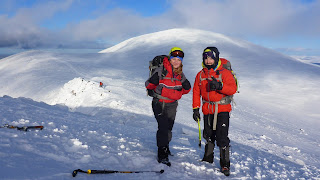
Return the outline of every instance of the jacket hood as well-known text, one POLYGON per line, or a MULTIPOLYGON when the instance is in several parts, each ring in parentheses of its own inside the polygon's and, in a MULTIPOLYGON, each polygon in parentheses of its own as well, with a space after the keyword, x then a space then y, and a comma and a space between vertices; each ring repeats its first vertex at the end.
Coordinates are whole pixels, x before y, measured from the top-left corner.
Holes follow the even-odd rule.
POLYGON ((167 72, 171 74, 173 74, 173 68, 170 62, 169 61, 168 57, 165 57, 163 60, 163 65, 165 69, 166 67, 167 72))

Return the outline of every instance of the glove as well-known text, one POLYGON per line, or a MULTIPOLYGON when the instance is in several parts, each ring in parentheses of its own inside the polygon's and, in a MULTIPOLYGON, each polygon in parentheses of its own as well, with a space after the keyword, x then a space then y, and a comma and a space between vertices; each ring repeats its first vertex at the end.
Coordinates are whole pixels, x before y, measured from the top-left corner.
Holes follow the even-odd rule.
POLYGON ((217 81, 216 79, 211 80, 213 81, 209 81, 209 88, 211 91, 222 90, 222 83, 217 81))
POLYGON ((154 97, 154 91, 149 89, 147 89, 148 95, 152 97, 154 97))
POLYGON ((183 89, 188 90, 191 88, 190 82, 186 79, 182 84, 183 89))
POLYGON ((197 109, 193 109, 193 118, 197 123, 198 121, 199 118, 199 122, 201 120, 199 110, 199 108, 195 108, 197 109))
POLYGON ((149 82, 155 85, 158 85, 159 83, 159 78, 158 73, 154 73, 156 74, 153 74, 149 80, 149 82))

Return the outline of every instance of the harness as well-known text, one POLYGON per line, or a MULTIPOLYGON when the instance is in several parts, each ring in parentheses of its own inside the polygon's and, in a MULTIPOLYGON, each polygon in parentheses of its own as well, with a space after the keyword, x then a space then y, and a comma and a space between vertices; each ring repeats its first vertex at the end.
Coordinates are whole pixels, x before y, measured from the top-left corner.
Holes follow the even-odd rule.
MULTIPOLYGON (((217 119, 218 113, 218 108, 219 104, 222 105, 226 105, 231 103, 232 101, 233 103, 233 95, 229 96, 226 96, 221 99, 222 100, 216 101, 207 101, 202 98, 203 106, 206 103, 208 103, 208 110, 210 107, 210 103, 212 106, 212 112, 213 110, 213 105, 215 105, 214 117, 213 124, 213 130, 216 130, 217 119)), ((202 78, 201 75, 203 73, 200 73, 200 87, 201 85, 201 81, 208 80, 212 80, 215 78, 212 76, 208 78, 202 78)), ((216 79, 219 80, 221 83, 222 81, 222 77, 221 72, 220 74, 218 70, 217 72, 219 75, 220 76, 216 79)), ((209 91, 208 93, 208 98, 209 96, 209 91)))

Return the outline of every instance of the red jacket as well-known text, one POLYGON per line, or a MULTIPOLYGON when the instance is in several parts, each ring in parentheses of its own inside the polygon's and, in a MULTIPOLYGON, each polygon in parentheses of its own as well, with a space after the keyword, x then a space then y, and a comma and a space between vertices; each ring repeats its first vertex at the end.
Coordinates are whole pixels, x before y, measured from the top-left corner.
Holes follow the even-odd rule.
MULTIPOLYGON (((230 71, 222 67, 222 63, 223 64, 227 62, 225 59, 221 58, 215 70, 213 69, 208 70, 205 66, 196 76, 194 83, 193 92, 193 108, 200 108, 201 104, 200 98, 202 97, 202 101, 207 101, 207 102, 203 102, 202 111, 204 115, 210 114, 214 114, 215 109, 215 105, 208 102, 215 102, 219 101, 224 97, 232 95, 236 93, 237 89, 236 83, 232 74, 230 71), (221 77, 223 86, 222 90, 213 91, 209 91, 208 78, 211 78, 212 76, 218 80, 219 76, 218 74, 221 74, 221 77)), ((230 104, 224 104, 226 105, 218 104, 218 113, 223 112, 230 112, 232 109, 230 104)))
POLYGON ((190 92, 191 88, 187 89, 184 88, 183 83, 189 83, 190 88, 190 84, 183 73, 179 74, 174 74, 173 72, 173 68, 169 61, 167 57, 165 57, 163 61, 163 67, 162 68, 162 66, 156 69, 153 75, 157 72, 159 77, 159 82, 158 84, 154 84, 150 82, 149 83, 150 78, 146 81, 145 85, 147 89, 153 90, 158 94, 162 96, 170 99, 171 100, 165 99, 160 99, 159 101, 161 102, 170 103, 180 99, 182 95, 186 94, 190 92), (164 67, 166 69, 167 73, 165 77, 161 77, 163 69, 163 68, 164 67))

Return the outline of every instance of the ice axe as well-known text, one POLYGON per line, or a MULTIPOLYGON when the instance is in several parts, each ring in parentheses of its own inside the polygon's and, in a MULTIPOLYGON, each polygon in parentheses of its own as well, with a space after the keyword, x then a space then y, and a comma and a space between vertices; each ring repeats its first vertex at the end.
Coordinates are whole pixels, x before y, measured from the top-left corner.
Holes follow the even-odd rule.
POLYGON ((200 124, 200 120, 201 119, 197 118, 198 123, 199 135, 199 148, 201 148, 201 131, 200 124))

